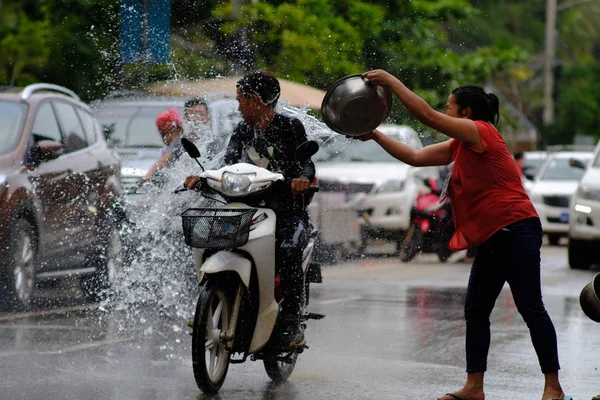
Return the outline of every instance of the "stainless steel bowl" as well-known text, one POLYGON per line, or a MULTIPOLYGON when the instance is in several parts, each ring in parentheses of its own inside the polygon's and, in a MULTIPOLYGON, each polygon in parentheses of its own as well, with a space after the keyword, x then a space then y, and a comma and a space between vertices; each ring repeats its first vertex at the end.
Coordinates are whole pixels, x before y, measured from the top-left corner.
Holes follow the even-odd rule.
POLYGON ((387 117, 392 107, 392 94, 390 90, 382 86, 372 84, 359 74, 344 77, 333 83, 324 97, 321 107, 321 112, 323 119, 327 126, 336 132, 351 136, 359 136, 370 132, 381 124, 387 117))
POLYGON ((580 304, 582 309, 587 316, 594 321, 600 323, 600 273, 595 275, 592 281, 585 286, 582 290, 580 294, 580 304))

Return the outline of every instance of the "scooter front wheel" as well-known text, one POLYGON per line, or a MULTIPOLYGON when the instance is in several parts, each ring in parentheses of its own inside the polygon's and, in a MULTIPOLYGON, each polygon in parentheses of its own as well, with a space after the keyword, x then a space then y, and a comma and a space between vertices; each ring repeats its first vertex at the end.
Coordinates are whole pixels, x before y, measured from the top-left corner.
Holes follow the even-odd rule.
POLYGON ((208 279, 201 287, 194 319, 192 338, 192 360, 195 380, 200 390, 205 393, 212 394, 217 393, 221 387, 227 374, 230 358, 230 354, 222 340, 222 333, 228 332, 232 303, 227 292, 220 286, 218 281, 208 279))

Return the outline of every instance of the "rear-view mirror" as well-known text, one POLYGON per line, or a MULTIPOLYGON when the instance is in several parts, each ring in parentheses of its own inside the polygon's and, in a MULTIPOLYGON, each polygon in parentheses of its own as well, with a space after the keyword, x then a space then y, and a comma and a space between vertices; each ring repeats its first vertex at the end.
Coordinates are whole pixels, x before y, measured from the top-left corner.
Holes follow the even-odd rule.
POLYGON ((319 144, 315 141, 307 141, 297 146, 294 157, 296 161, 302 161, 307 159, 311 157, 316 154, 319 150, 319 144))
POLYGON ((570 158, 569 161, 569 165, 575 168, 584 169, 584 171, 587 167, 587 163, 579 159, 574 158, 570 158))
POLYGON ((200 157, 201 155, 199 150, 195 145, 195 144, 188 139, 184 137, 185 138, 181 138, 181 142, 184 149, 188 154, 191 157, 195 159, 200 157))

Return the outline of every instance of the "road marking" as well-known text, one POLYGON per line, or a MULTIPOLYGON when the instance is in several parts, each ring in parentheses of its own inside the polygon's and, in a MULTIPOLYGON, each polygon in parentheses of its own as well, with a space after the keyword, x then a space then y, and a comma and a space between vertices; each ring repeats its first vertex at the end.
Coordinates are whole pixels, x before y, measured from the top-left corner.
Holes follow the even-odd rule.
POLYGON ((67 325, 37 325, 15 324, 10 324, 8 325, 0 325, 0 329, 7 330, 27 329, 28 330, 59 330, 72 331, 76 330, 81 331, 93 331, 98 328, 92 327, 79 326, 67 325))
POLYGON ((0 322, 5 321, 11 321, 25 318, 43 316, 61 314, 66 314, 70 312, 77 311, 88 310, 95 309, 101 306, 98 304, 87 304, 87 305, 68 307, 47 310, 28 312, 10 314, 4 315, 0 315, 0 322))
POLYGON ((360 296, 351 296, 349 297, 327 300, 316 301, 316 303, 320 304, 321 305, 329 305, 343 303, 360 300, 363 298, 360 296))
POLYGON ((61 354, 93 348, 105 345, 118 343, 133 340, 129 339, 123 338, 125 339, 117 339, 93 342, 81 344, 54 350, 47 351, 37 352, 37 354, 46 355, 50 355, 61 354))

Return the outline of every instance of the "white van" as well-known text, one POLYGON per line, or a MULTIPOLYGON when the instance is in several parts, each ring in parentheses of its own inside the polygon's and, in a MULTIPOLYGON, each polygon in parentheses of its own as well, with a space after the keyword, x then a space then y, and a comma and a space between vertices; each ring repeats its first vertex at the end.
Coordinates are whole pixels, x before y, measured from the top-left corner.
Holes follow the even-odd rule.
POLYGON ((572 159, 570 164, 586 170, 576 190, 571 199, 570 206, 569 229, 569 243, 568 248, 569 264, 572 269, 588 269, 591 265, 600 263, 600 252, 597 247, 600 243, 600 142, 595 149, 591 163, 587 164, 578 160, 572 159))

